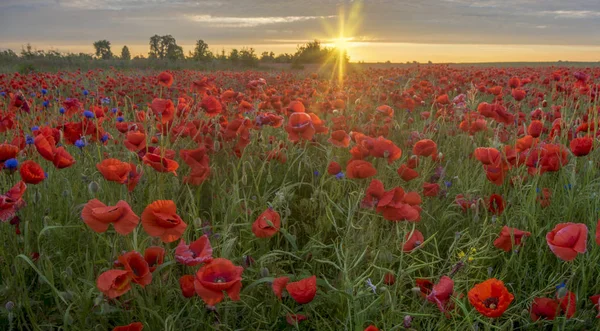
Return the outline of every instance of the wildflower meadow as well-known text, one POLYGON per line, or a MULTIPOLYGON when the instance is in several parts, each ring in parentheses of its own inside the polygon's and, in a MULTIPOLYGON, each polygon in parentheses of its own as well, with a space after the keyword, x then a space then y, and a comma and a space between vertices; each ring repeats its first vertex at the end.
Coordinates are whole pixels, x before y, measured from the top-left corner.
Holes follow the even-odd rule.
POLYGON ((350 70, 335 76, 315 70, 216 71, 133 69, 102 69, 0 74, 0 261, 0 330, 576 330, 598 330, 600 290, 600 154, 596 151, 600 108, 598 67, 404 65, 350 70))

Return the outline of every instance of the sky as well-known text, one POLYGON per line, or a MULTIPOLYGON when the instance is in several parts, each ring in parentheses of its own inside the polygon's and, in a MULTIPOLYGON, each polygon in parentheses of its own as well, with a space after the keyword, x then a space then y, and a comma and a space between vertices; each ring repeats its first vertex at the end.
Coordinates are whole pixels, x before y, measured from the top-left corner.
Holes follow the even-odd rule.
POLYGON ((327 45, 334 45, 343 29, 344 44, 352 61, 379 62, 404 62, 409 61, 460 62, 547 61, 600 61, 600 0, 364 0, 94 0, 0 0, 0 48, 8 48, 18 51, 27 43, 38 49, 92 53, 94 41, 104 39, 110 40, 114 54, 119 54, 123 45, 128 45, 133 55, 147 55, 149 36, 171 34, 184 49, 185 53, 192 50, 196 39, 203 39, 214 52, 233 48, 252 47, 259 53, 266 51, 295 53, 296 46, 317 38, 327 45))

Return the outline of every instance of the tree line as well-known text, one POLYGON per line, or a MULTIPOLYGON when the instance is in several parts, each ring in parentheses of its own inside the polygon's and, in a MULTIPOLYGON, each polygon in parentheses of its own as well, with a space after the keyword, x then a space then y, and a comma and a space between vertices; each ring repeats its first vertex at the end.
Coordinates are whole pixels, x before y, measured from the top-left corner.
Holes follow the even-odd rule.
POLYGON ((93 43, 94 54, 78 53, 63 53, 53 50, 48 51, 40 50, 34 50, 30 44, 23 46, 20 55, 11 50, 0 51, 0 59, 67 59, 90 60, 118 60, 123 61, 158 60, 174 62, 229 63, 236 65, 248 67, 255 67, 262 63, 286 63, 299 66, 311 63, 323 63, 329 61, 342 61, 346 63, 350 60, 346 53, 341 53, 334 48, 323 47, 320 41, 316 40, 298 46, 294 54, 285 53, 276 55, 273 51, 265 51, 258 55, 253 47, 244 47, 240 49, 235 48, 227 52, 223 49, 216 52, 211 51, 208 44, 203 40, 197 40, 193 49, 185 54, 182 47, 178 45, 176 39, 171 35, 155 35, 149 38, 149 51, 147 56, 138 55, 132 58, 131 52, 126 45, 121 48, 120 54, 113 53, 110 40, 98 40, 93 43))

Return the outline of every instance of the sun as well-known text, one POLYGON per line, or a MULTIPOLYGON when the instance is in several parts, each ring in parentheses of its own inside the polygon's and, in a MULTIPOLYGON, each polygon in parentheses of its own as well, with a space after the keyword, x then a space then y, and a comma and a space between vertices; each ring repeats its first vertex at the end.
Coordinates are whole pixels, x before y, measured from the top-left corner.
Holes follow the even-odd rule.
POLYGON ((326 26, 326 35, 329 36, 326 45, 335 49, 337 54, 328 63, 334 62, 334 66, 335 70, 332 71, 332 80, 337 75, 337 81, 341 86, 343 83, 343 79, 346 68, 347 60, 352 43, 361 21, 361 15, 362 1, 357 1, 352 4, 347 12, 345 6, 340 6, 337 18, 337 26, 326 26))
POLYGON ((347 53, 350 47, 350 42, 355 39, 352 37, 346 37, 342 35, 340 35, 340 36, 336 38, 331 40, 331 42, 336 49, 341 52, 345 52, 347 53))

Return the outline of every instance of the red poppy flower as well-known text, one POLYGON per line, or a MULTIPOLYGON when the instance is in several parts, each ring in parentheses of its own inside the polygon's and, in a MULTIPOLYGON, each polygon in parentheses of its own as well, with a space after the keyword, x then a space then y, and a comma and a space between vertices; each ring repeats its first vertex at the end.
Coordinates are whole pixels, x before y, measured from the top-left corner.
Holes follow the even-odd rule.
POLYGON ((127 181, 129 177, 130 167, 129 163, 120 161, 120 160, 112 158, 103 160, 102 162, 96 164, 96 167, 106 180, 111 181, 117 182, 123 184, 127 181))
POLYGON ((534 138, 538 138, 541 134, 544 128, 543 124, 541 121, 537 120, 533 120, 528 127, 528 135, 532 136, 534 138))
POLYGON ((10 144, 2 143, 4 144, 0 144, 0 169, 2 168, 5 161, 9 159, 16 158, 17 155, 19 151, 18 147, 11 144, 10 144))
POLYGON ((97 280, 97 286, 99 290, 107 296, 112 299, 116 298, 128 292, 131 288, 131 276, 129 272, 125 270, 117 270, 113 269, 105 272, 100 275, 97 280))
POLYGON ((88 201, 84 207, 81 214, 84 223, 97 233, 106 232, 110 224, 113 224, 116 232, 122 235, 126 235, 132 232, 139 223, 139 218, 133 211, 127 202, 121 200, 114 206, 108 206, 96 199, 93 199, 88 201))
POLYGON ((189 266, 193 266, 201 264, 210 262, 212 259, 212 254, 213 250, 207 235, 204 235, 188 245, 187 246, 185 242, 182 238, 175 251, 175 257, 176 261, 185 265, 189 266))
POLYGON ((203 300, 207 305, 214 306, 223 300, 224 296, 223 291, 227 292, 228 296, 234 301, 240 300, 240 291, 242 287, 242 274, 244 269, 240 266, 236 266, 229 260, 222 258, 217 258, 202 266, 195 275, 194 285, 196 292, 203 300))
POLYGON ((396 281, 396 277, 392 273, 388 272, 384 275, 383 283, 389 286, 390 286, 394 285, 396 281))
POLYGON ((27 186, 22 180, 17 183, 11 189, 4 194, 0 196, 0 221, 4 222, 8 221, 14 217, 18 210, 22 208, 25 204, 25 202, 22 198, 26 190, 27 186))
POLYGON ((175 161, 170 159, 162 156, 158 154, 150 153, 146 153, 142 159, 144 163, 150 166, 154 169, 159 172, 168 172, 173 173, 176 177, 177 175, 176 171, 180 165, 175 161))
POLYGON ((551 190, 548 188, 543 188, 542 191, 541 196, 538 196, 536 199, 540 204, 542 208, 545 208, 549 206, 551 202, 551 198, 552 194, 551 190))
POLYGON ((313 119, 309 114, 302 112, 295 112, 290 115, 286 126, 284 127, 288 134, 288 141, 296 142, 302 139, 310 141, 313 137, 316 132, 315 128, 313 124, 313 119))
POLYGON ((430 294, 434 285, 430 280, 426 279, 416 278, 415 282, 422 296, 425 297, 430 294))
POLYGON ((365 331, 379 331, 379 329, 374 325, 369 325, 368 327, 363 330, 365 331))
POLYGON ((275 295, 281 300, 283 291, 289 281, 289 277, 277 277, 279 278, 275 278, 272 284, 272 289, 275 295))
POLYGON ((46 177, 45 173, 41 166, 34 161, 28 160, 21 164, 19 171, 22 179, 25 183, 30 184, 37 184, 43 181, 46 177))
POLYGON ((489 198, 487 203, 488 211, 493 214, 497 215, 501 215, 503 212, 505 208, 505 203, 503 199, 500 195, 496 194, 492 194, 489 198))
POLYGON ((412 151, 414 155, 426 157, 435 154, 437 154, 437 144, 432 140, 428 139, 425 139, 417 141, 413 147, 413 151, 412 151))
POLYGON ((331 161, 328 166, 327 170, 328 174, 332 175, 336 175, 341 172, 342 172, 342 169, 338 162, 332 161, 331 161))
POLYGON ((150 107, 156 118, 156 120, 162 124, 166 124, 172 121, 175 115, 175 107, 173 103, 170 99, 166 99, 154 98, 150 106, 150 107))
POLYGON ((559 258, 565 261, 569 261, 574 260, 578 253, 585 253, 586 251, 587 238, 588 230, 586 225, 581 223, 573 223, 570 222, 566 223, 557 224, 553 230, 547 233, 546 238, 547 243, 553 253, 559 258))
POLYGON ((398 175, 405 181, 408 182, 418 177, 419 173, 413 169, 412 169, 405 164, 402 164, 397 170, 398 175))
POLYGON ((147 262, 140 253, 135 251, 131 251, 119 256, 118 260, 123 266, 127 272, 129 272, 131 280, 135 283, 139 284, 143 287, 151 283, 152 279, 152 274, 150 270, 147 262))
POLYGON ((113 331, 142 331, 143 327, 144 327, 142 323, 140 322, 136 322, 123 326, 118 326, 114 328, 113 327, 113 331))
POLYGON ((181 277, 180 276, 179 282, 182 293, 182 294, 185 298, 189 298, 193 297, 196 293, 194 283, 196 278, 192 275, 185 275, 181 277))
POLYGON ((144 229, 150 236, 159 237, 164 243, 172 242, 180 238, 188 225, 176 214, 177 208, 174 202, 170 200, 157 200, 146 207, 141 216, 144 229))
POLYGON ((509 252, 515 246, 521 246, 522 238, 526 236, 530 236, 531 233, 514 228, 510 228, 504 225, 498 237, 494 242, 494 246, 507 252, 509 252), (512 243, 514 238, 514 244, 512 243))
POLYGON ((402 150, 397 146, 390 140, 386 139, 381 136, 377 137, 379 138, 369 140, 365 140, 365 143, 368 143, 368 147, 370 155, 374 157, 386 158, 389 164, 394 161, 398 159, 402 156, 402 150))
POLYGON ((588 136, 584 137, 576 138, 570 141, 570 148, 573 154, 578 157, 588 155, 592 149, 593 143, 593 138, 592 138, 588 136))
POLYGON ((575 314, 577 302, 576 301, 576 296, 573 292, 569 291, 565 291, 567 292, 562 294, 562 298, 557 292, 556 298, 562 310, 565 314, 565 318, 569 319, 575 314))
POLYGON ((448 312, 451 308, 452 304, 451 297, 454 291, 454 283, 452 279, 447 276, 442 276, 440 280, 437 284, 433 285, 431 292, 427 295, 426 299, 431 302, 436 304, 440 311, 444 313, 448 312))
POLYGON ((261 238, 268 238, 273 236, 279 231, 281 222, 279 213, 268 207, 264 212, 260 214, 252 225, 252 231, 256 237, 261 238))
POLYGON ((290 325, 294 326, 303 321, 308 319, 308 317, 302 314, 295 314, 287 313, 286 316, 286 322, 290 325))
POLYGON ((555 300, 548 298, 534 298, 530 311, 530 317, 532 321, 536 321, 540 319, 554 320, 560 311, 559 303, 555 300))
POLYGON ((449 98, 447 94, 445 94, 438 96, 436 99, 436 103, 443 105, 448 105, 450 102, 449 98))
POLYGON ((209 117, 214 117, 218 115, 222 112, 223 107, 218 99, 213 96, 207 96, 202 99, 202 101, 200 105, 203 110, 204 108, 205 114, 209 117))
POLYGON ((289 283, 286 285, 286 289, 290 295, 297 303, 302 304, 306 304, 312 301, 316 295, 317 289, 316 276, 313 276, 294 282, 289 283))
POLYGON ((422 233, 418 230, 414 229, 414 230, 406 234, 404 243, 402 247, 403 252, 410 252, 419 247, 421 246, 424 241, 424 237, 422 233))
POLYGON ((164 248, 157 246, 151 246, 146 249, 144 253, 144 258, 148 264, 150 271, 150 272, 154 272, 156 268, 162 264, 164 260, 165 250, 164 248))
POLYGON ((499 317, 503 314, 514 299, 514 297, 504 285, 502 281, 492 278, 476 285, 468 291, 468 296, 469 302, 479 312, 483 315, 489 317, 499 317))
POLYGON ((165 71, 162 71, 157 77, 157 83, 160 85, 168 88, 169 87, 172 85, 174 80, 172 75, 169 73, 165 71))
POLYGON ((392 117, 394 115, 394 111, 393 108, 387 105, 382 105, 376 108, 376 112, 383 115, 388 117, 392 117))
POLYGON ((493 148, 488 148, 480 147, 476 148, 473 155, 478 160, 484 165, 496 165, 500 163, 502 159, 501 153, 497 149, 493 148))
POLYGON ((596 316, 597 319, 600 318, 600 294, 596 295, 594 295, 589 297, 589 298, 597 309, 598 309, 598 313, 596 316))
POLYGON ((331 133, 331 137, 328 140, 332 145, 337 147, 346 148, 349 146, 350 142, 350 136, 343 130, 336 130, 331 133))
POLYGON ((141 178, 142 174, 141 170, 138 172, 137 166, 133 163, 129 163, 130 168, 128 180, 127 179, 126 185, 128 189, 128 192, 132 192, 141 178))
POLYGON ((142 150, 146 147, 146 134, 142 132, 138 131, 130 131, 126 134, 124 142, 123 143, 127 149, 136 153, 142 150))
POLYGON ((431 197, 435 197, 439 195, 440 189, 440 188, 439 184, 435 183, 423 183, 423 196, 431 197))
POLYGON ((57 169, 61 169, 69 167, 75 163, 75 161, 73 157, 63 148, 65 147, 58 147, 54 152, 52 161, 54 165, 57 169))
POLYGON ((385 192, 384 186, 382 182, 374 178, 370 183, 365 193, 365 197, 361 200, 361 208, 371 208, 375 207, 383 196, 385 192))
POLYGON ((527 94, 525 90, 517 88, 515 88, 514 90, 513 88, 511 95, 512 93, 513 98, 518 102, 524 100, 527 94))
POLYGON ((400 186, 391 190, 385 192, 381 199, 378 202, 376 210, 381 213, 384 219, 391 221, 402 221, 404 220, 414 222, 419 221, 421 217, 420 215, 421 211, 419 205, 422 201, 420 196, 415 192, 405 192, 400 186))
POLYGON ((346 176, 351 179, 355 178, 360 179, 371 177, 376 175, 377 171, 370 162, 362 160, 352 160, 347 164, 346 171, 346 176))

